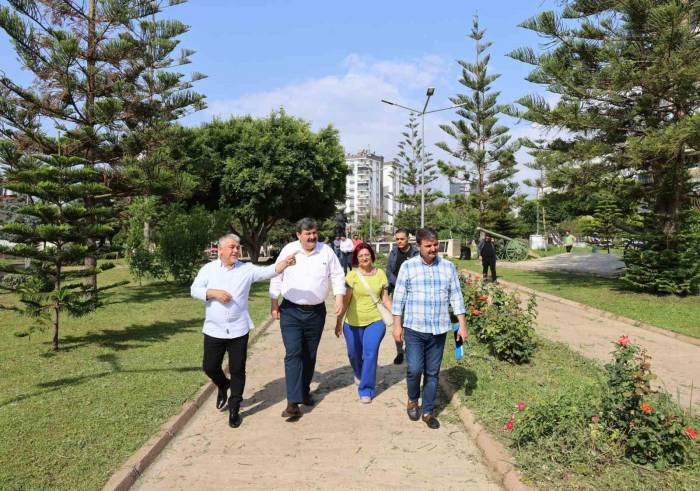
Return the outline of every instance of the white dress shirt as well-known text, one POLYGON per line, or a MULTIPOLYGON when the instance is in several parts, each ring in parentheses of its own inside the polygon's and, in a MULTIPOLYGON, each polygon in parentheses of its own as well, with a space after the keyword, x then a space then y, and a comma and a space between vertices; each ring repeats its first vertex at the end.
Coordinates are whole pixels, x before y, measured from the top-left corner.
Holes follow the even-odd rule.
POLYGON ((351 238, 345 238, 347 239, 341 241, 340 246, 340 250, 343 252, 348 253, 353 252, 355 245, 351 238))
POLYGON ((299 240, 286 245, 280 253, 277 262, 296 252, 301 251, 295 256, 296 264, 288 267, 282 273, 271 280, 269 291, 271 298, 276 299, 281 295, 286 299, 299 305, 315 305, 325 302, 331 283, 334 295, 345 295, 345 279, 343 270, 337 257, 331 248, 320 242, 310 254, 303 250, 299 240))
POLYGON ((205 319, 202 332, 209 336, 222 339, 231 339, 243 336, 251 329, 255 327, 248 311, 248 300, 251 283, 270 279, 276 275, 275 265, 263 267, 237 261, 232 267, 225 267, 219 258, 201 267, 191 287, 191 297, 206 301, 205 314, 205 319), (207 289, 217 289, 224 290, 232 296, 232 300, 225 304, 213 299, 207 300, 207 289))

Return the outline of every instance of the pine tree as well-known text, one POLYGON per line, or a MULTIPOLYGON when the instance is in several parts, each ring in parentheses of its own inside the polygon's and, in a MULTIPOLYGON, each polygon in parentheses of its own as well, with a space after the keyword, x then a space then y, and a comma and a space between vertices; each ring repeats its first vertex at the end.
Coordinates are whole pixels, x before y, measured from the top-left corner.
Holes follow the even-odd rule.
POLYGON ((419 125, 415 114, 411 114, 402 134, 404 138, 398 145, 399 151, 396 158, 400 174, 400 193, 395 199, 401 206, 401 225, 413 232, 420 227, 421 189, 423 189, 423 198, 425 209, 438 198, 442 195, 429 186, 438 178, 436 165, 432 160, 432 155, 426 151, 424 155, 423 141, 418 134, 419 125))
POLYGON ((0 245, 0 253, 31 259, 30 267, 22 270, 2 269, 25 278, 13 287, 2 287, 16 292, 23 307, 18 310, 42 323, 49 318, 52 326, 52 350, 58 351, 61 314, 65 311, 73 315, 82 315, 98 307, 96 297, 92 295, 92 286, 83 283, 81 279, 97 274, 111 266, 106 264, 98 268, 84 265, 85 257, 99 253, 105 237, 113 231, 112 213, 109 201, 95 197, 108 194, 109 188, 103 184, 103 175, 82 158, 57 155, 48 156, 23 154, 7 140, 0 143, 0 170, 2 187, 31 197, 29 201, 17 210, 19 214, 33 219, 1 225, 0 231, 13 237, 15 245, 0 245), (85 206, 85 196, 92 197, 92 206, 85 206))
MULTIPOLYGON (((11 40, 21 66, 35 77, 30 85, 22 86, 0 71, 0 135, 12 140, 20 151, 50 155, 58 153, 57 140, 48 133, 57 131, 65 136, 61 154, 83 158, 88 166, 99 169, 108 188, 107 193, 113 198, 134 192, 134 183, 128 183, 124 176, 129 173, 143 189, 159 181, 168 186, 164 181, 169 175, 157 150, 161 145, 169 122, 203 106, 203 96, 191 91, 192 82, 203 76, 196 73, 189 79, 171 69, 188 63, 192 51, 183 49, 179 57, 172 56, 178 44, 177 37, 187 32, 187 26, 178 21, 157 19, 164 5, 178 5, 184 0, 89 0, 85 2, 46 0, 37 1, 11 0, 0 7, 0 26, 11 40)), ((95 207, 97 197, 84 195, 85 207, 95 207)), ((95 268, 96 258, 88 253, 88 265, 95 268)), ((95 275, 90 280, 94 292, 98 289, 95 275)))
POLYGON ((548 40, 547 49, 539 54, 529 48, 516 49, 510 56, 535 67, 527 79, 560 96, 557 104, 551 105, 540 96, 528 96, 518 101, 524 108, 518 115, 549 128, 566 128, 570 136, 559 144, 560 160, 584 169, 590 181, 631 176, 635 178, 626 194, 634 197, 643 215, 642 226, 628 232, 638 247, 625 256, 627 271, 624 278, 633 287, 655 292, 691 293, 686 287, 668 288, 669 275, 685 285, 698 285, 697 269, 681 266, 684 250, 679 239, 694 230, 690 203, 691 189, 688 168, 692 165, 691 152, 700 148, 700 62, 700 38, 697 34, 700 3, 683 0, 612 2, 605 0, 568 0, 560 12, 546 11, 521 24, 548 40))
POLYGON ((622 215, 614 197, 609 193, 602 193, 598 200, 598 204, 594 216, 594 231, 606 245, 608 254, 610 254, 611 246, 619 234, 619 225, 621 221, 622 215))
POLYGON ((438 162, 442 171, 448 178, 466 181, 476 181, 475 191, 471 196, 479 213, 478 226, 491 226, 507 233, 502 227, 513 228, 509 225, 510 201, 517 189, 517 185, 511 181, 517 171, 515 155, 519 144, 510 141, 509 129, 498 124, 498 117, 503 111, 503 107, 497 103, 500 92, 492 90, 492 85, 501 75, 488 73, 490 56, 487 52, 492 43, 483 41, 485 33, 479 26, 478 17, 474 17, 472 29, 469 36, 475 43, 475 59, 473 63, 462 60, 457 61, 463 71, 459 83, 470 90, 470 94, 458 94, 450 99, 453 104, 463 106, 456 112, 460 118, 450 124, 441 125, 441 129, 456 141, 455 147, 441 141, 437 146, 461 162, 457 164, 442 162, 438 162))

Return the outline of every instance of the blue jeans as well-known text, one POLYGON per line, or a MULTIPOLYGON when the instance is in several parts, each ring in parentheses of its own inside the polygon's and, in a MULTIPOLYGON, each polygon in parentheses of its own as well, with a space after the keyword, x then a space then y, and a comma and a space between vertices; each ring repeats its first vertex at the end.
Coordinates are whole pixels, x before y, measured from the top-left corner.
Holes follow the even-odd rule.
POLYGON ((416 331, 405 327, 404 332, 405 348, 407 364, 407 388, 409 401, 418 401, 420 395, 421 375, 423 378, 422 414, 432 414, 437 393, 438 379, 447 333, 436 335, 416 331))
POLYGON ((304 310, 288 302, 282 302, 280 309, 280 320, 281 332, 285 349, 285 378, 288 403, 301 403, 309 395, 310 385, 314 372, 318 347, 322 336, 326 313, 325 305, 322 304, 310 311, 304 310))
POLYGON ((377 363, 378 361, 378 351, 386 330, 384 322, 380 320, 366 326, 356 327, 345 323, 343 327, 344 336, 346 341, 348 356, 355 375, 360 381, 358 388, 358 392, 361 397, 366 396, 375 397, 377 363))

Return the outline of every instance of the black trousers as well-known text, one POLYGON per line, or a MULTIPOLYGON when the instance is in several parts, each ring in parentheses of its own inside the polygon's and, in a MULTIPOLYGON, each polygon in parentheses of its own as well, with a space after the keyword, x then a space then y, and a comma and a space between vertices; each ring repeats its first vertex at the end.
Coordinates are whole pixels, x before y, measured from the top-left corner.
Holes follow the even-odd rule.
POLYGON ((482 273, 485 280, 488 273, 489 268, 491 269, 492 279, 495 282, 497 278, 496 273, 496 257, 495 256, 491 257, 482 257, 482 273))
POLYGON ((285 378, 288 403, 302 403, 305 398, 309 396, 310 386, 315 368, 317 352, 324 328, 326 313, 325 303, 309 308, 303 308, 284 300, 280 307, 280 323, 283 342, 285 349, 285 378))
POLYGON ((234 339, 222 339, 209 336, 204 334, 203 369, 207 375, 220 390, 225 390, 230 387, 230 393, 228 403, 230 412, 238 412, 241 403, 246 379, 246 365, 249 334, 234 339), (228 351, 230 381, 225 375, 222 369, 223 357, 228 351))
POLYGON ((567 253, 570 253, 572 249, 572 246, 570 245, 566 245, 565 248, 567 253))

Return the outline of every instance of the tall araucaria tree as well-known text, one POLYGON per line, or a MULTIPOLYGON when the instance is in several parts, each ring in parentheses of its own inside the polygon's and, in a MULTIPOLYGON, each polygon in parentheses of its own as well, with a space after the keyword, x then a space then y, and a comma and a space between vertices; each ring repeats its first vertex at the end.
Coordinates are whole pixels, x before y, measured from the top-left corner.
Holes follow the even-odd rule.
MULTIPOLYGON (((518 142, 511 142, 508 127, 499 124, 499 116, 505 108, 498 103, 500 92, 493 90, 492 85, 501 75, 489 73, 490 55, 486 52, 493 43, 484 41, 485 30, 481 29, 475 16, 469 37, 475 42, 475 62, 458 60, 462 73, 459 82, 469 90, 469 94, 459 94, 449 99, 453 104, 463 106, 456 110, 459 119, 440 126, 442 130, 455 140, 454 144, 439 142, 437 146, 459 161, 459 163, 437 162, 441 170, 449 179, 476 183, 469 187, 475 190, 471 195, 479 214, 478 225, 484 227, 503 228, 509 221, 511 199, 518 188, 512 179, 516 171, 515 153, 518 148, 518 142)), ((511 230, 499 230, 505 234, 511 230)))
POLYGON ((626 271, 623 279, 634 288, 655 292, 686 294, 700 292, 700 256, 695 214, 690 205, 692 186, 688 169, 697 163, 695 155, 700 148, 700 37, 698 33, 700 3, 686 0, 629 1, 613 2, 605 0, 565 0, 560 12, 546 11, 520 25, 537 33, 547 41, 541 54, 527 47, 516 50, 509 56, 535 67, 527 78, 561 97, 556 104, 550 105, 540 96, 529 96, 520 100, 522 117, 550 128, 565 128, 571 136, 558 147, 562 162, 573 162, 595 170, 590 174, 602 179, 620 176, 634 176, 628 195, 635 196, 642 218, 640 226, 628 230, 634 245, 625 253, 626 271))
MULTIPOLYGON (((178 21, 157 19, 163 7, 180 4, 185 0, 41 0, 35 1, 9 0, 0 6, 0 27, 8 36, 18 56, 18 63, 34 77, 30 85, 22 85, 0 68, 0 135, 11 140, 20 152, 48 154, 58 154, 57 141, 51 134, 57 132, 64 136, 61 154, 83 158, 86 165, 100 171, 108 188, 105 192, 112 199, 132 193, 135 186, 145 188, 170 176, 165 160, 159 157, 157 149, 162 146, 163 127, 190 111, 203 107, 203 96, 191 91, 192 82, 202 77, 196 73, 189 78, 173 70, 189 62, 190 50, 183 50, 179 56, 172 55, 179 42, 176 38, 187 31, 187 26, 178 21), (141 178, 128 184, 126 174, 141 178)), ((81 198, 88 209, 105 196, 88 195, 81 198)), ((85 260, 93 269, 97 258, 90 252, 85 260)), ((90 281, 94 293, 97 288, 96 275, 90 281)))
POLYGON ((0 253, 30 259, 30 268, 16 270, 0 264, 0 270, 16 275, 21 279, 1 288, 17 292, 22 308, 10 307, 42 322, 49 319, 52 326, 52 350, 59 350, 59 331, 62 315, 66 311, 73 315, 82 315, 98 307, 91 285, 83 284, 82 279, 97 274, 111 265, 104 265, 100 268, 83 266, 85 257, 97 254, 104 243, 102 239, 113 230, 111 206, 108 199, 98 197, 108 195, 109 189, 104 185, 101 173, 79 157, 28 155, 21 152, 8 141, 1 141, 0 146, 0 183, 4 188, 31 197, 16 212, 32 220, 2 224, 0 232, 10 235, 13 242, 8 245, 0 245, 0 253), (92 206, 85 206, 85 196, 93 197, 92 206))

